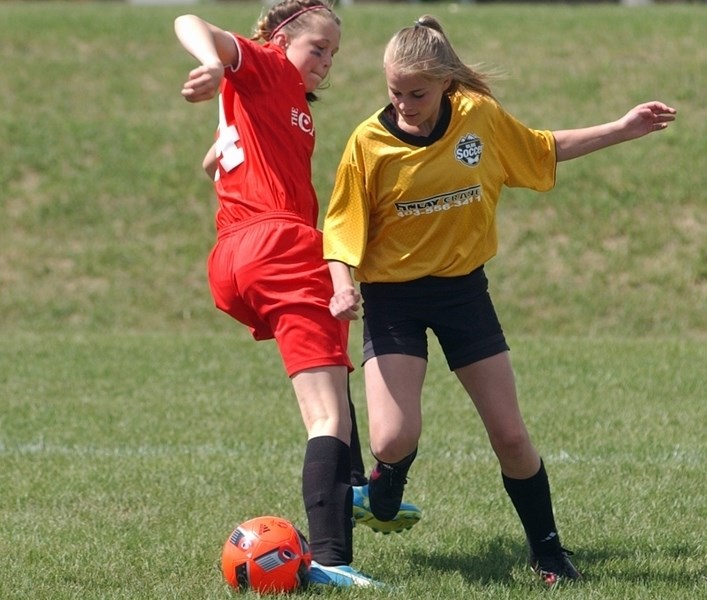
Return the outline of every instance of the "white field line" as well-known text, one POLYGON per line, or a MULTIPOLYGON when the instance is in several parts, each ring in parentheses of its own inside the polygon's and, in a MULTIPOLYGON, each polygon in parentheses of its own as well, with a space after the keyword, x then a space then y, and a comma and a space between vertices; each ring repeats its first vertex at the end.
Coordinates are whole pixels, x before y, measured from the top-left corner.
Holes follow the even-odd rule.
MULTIPOLYGON (((100 458, 160 457, 181 455, 186 456, 242 456, 244 452, 253 452, 253 447, 244 444, 233 446, 202 445, 198 446, 178 445, 93 446, 89 445, 60 445, 39 441, 21 444, 7 444, 0 441, 0 455, 33 456, 37 455, 100 458)), ((269 444, 268 448, 275 448, 274 444, 269 444)))
MULTIPOLYGON (((270 452, 288 452, 291 447, 276 443, 223 445, 212 444, 206 445, 133 445, 111 446, 79 445, 59 445, 38 440, 33 442, 18 444, 8 444, 0 441, 0 456, 59 456, 97 458, 165 457, 174 456, 242 456, 247 453, 266 449, 270 452)), ((585 453, 568 452, 563 450, 553 453, 542 453, 545 462, 575 464, 615 464, 634 463, 662 465, 669 464, 704 465, 707 460, 707 452, 697 448, 686 448, 678 445, 670 449, 651 452, 632 453, 628 452, 603 454, 589 451, 585 453)), ((496 459, 489 451, 473 452, 456 451, 448 452, 431 450, 425 453, 429 459, 452 460, 462 462, 495 463, 496 459)))

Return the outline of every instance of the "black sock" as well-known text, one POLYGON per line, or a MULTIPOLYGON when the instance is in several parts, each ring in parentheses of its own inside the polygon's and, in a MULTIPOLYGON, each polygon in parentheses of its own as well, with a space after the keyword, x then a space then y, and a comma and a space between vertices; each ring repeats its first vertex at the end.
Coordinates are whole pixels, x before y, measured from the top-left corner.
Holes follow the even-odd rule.
POLYGON ((365 474, 365 468, 363 460, 357 423, 355 407, 351 398, 350 385, 348 389, 349 406, 352 424, 350 448, 351 460, 351 474, 350 483, 354 486, 361 486, 367 484, 367 478, 365 474))
POLYGON ((407 476, 409 470, 416 457, 418 450, 416 447, 415 450, 411 453, 398 462, 394 463, 386 463, 376 458, 377 462, 393 469, 399 474, 403 477, 407 476))
POLYGON ((370 509, 374 516, 381 521, 390 521, 394 519, 400 508, 404 494, 404 487, 407 482, 407 474, 416 456, 417 448, 412 453, 396 463, 386 463, 378 460, 370 476, 368 486, 370 509))
POLYGON ((307 444, 304 461, 302 480, 302 489, 309 530, 309 541, 313 559, 326 566, 346 565, 352 563, 353 553, 352 533, 353 525, 351 477, 350 449, 344 442, 332 436, 323 436, 310 439, 307 444))
POLYGON ((519 516, 532 551, 537 555, 551 555, 560 551, 560 540, 554 519, 549 482, 542 460, 540 468, 535 475, 527 479, 513 479, 502 474, 504 486, 519 516))

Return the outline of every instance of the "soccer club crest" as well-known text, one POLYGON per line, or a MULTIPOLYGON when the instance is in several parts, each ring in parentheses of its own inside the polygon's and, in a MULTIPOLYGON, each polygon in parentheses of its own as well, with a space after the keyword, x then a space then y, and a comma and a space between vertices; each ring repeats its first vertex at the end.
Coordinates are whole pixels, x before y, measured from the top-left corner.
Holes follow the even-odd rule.
POLYGON ((483 145, 479 137, 473 134, 466 134, 457 144, 455 150, 455 158, 467 166, 473 167, 477 165, 480 161, 483 145))

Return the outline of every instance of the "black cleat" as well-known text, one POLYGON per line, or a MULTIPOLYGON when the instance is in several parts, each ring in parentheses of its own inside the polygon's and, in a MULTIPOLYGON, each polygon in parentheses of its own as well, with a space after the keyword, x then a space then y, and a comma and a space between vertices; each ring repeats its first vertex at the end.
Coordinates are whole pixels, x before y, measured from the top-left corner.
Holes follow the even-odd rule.
POLYGON ((394 520, 400 509, 404 491, 404 487, 407 482, 406 475, 407 469, 400 469, 378 462, 369 476, 368 490, 370 503, 370 509, 376 519, 384 522, 394 520))
POLYGON ((547 556, 541 555, 535 555, 531 550, 530 559, 530 564, 532 571, 536 573, 547 586, 552 587, 563 581, 575 581, 581 579, 581 575, 571 562, 569 558, 573 553, 563 548, 556 554, 547 556))

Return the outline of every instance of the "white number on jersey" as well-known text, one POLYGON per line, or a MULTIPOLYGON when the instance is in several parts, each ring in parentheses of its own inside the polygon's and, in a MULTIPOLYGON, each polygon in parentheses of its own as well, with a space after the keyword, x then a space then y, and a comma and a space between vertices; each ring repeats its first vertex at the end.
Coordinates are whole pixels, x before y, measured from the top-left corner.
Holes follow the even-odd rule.
POLYGON ((219 118, 218 137, 215 143, 215 147, 216 155, 222 168, 228 173, 244 162, 245 158, 243 148, 239 147, 237 142, 241 139, 235 125, 227 125, 223 105, 223 98, 219 94, 219 118))

